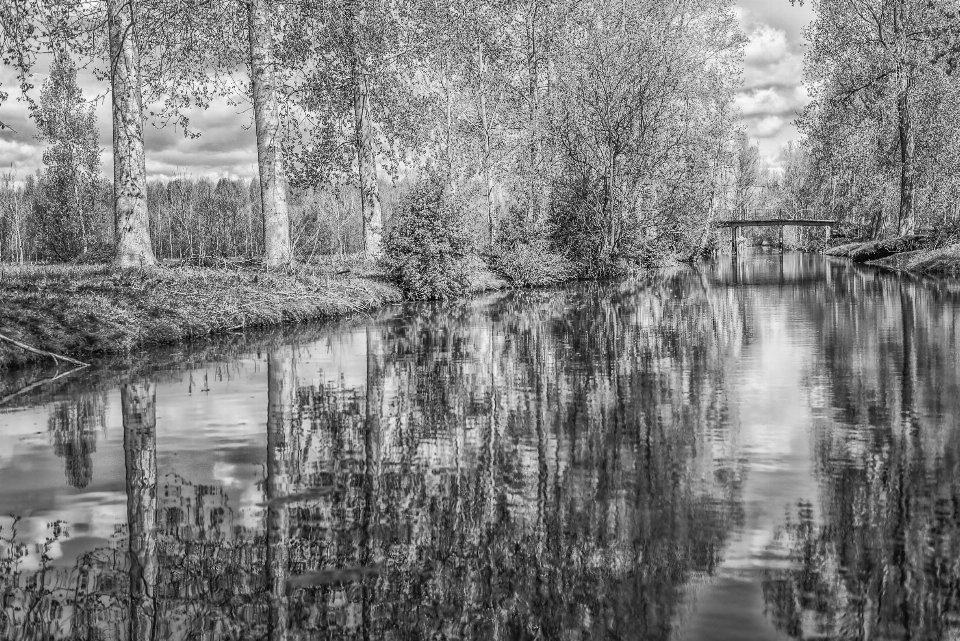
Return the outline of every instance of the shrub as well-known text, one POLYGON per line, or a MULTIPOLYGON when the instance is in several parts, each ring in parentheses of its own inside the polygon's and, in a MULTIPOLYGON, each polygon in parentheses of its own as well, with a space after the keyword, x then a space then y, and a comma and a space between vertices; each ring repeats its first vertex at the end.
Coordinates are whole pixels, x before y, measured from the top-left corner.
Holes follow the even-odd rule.
POLYGON ((453 196, 441 178, 429 176, 415 183, 410 192, 397 203, 391 228, 384 247, 384 259, 386 270, 409 297, 424 299, 444 299, 462 295, 470 289, 474 249, 464 221, 462 203, 453 196))
POLYGON ((552 251, 546 239, 536 239, 529 242, 519 242, 503 248, 499 253, 491 257, 494 269, 516 286, 544 286, 571 280, 576 274, 576 267, 564 256, 552 251))
POLYGON ((616 220, 610 222, 605 206, 605 187, 602 180, 584 174, 565 176, 555 182, 551 210, 552 233, 551 238, 553 245, 564 253, 582 275, 589 277, 606 277, 625 272, 635 267, 654 264, 657 251, 649 246, 645 239, 638 217, 623 210, 623 204, 617 209, 616 220))

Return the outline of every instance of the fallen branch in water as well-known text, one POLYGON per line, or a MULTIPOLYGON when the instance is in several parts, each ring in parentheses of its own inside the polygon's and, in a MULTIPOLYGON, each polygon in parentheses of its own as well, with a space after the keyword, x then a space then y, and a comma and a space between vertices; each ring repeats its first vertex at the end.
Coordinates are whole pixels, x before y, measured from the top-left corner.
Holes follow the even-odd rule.
POLYGON ((46 379, 35 382, 1 398, 0 399, 0 405, 4 404, 16 397, 21 395, 36 388, 69 376, 87 367, 88 366, 84 365, 46 379))
POLYGON ((71 363, 80 367, 89 367, 89 364, 83 362, 69 357, 38 349, 4 335, 0 333, 0 339, 8 342, 22 349, 39 355, 52 357, 53 359, 71 363))

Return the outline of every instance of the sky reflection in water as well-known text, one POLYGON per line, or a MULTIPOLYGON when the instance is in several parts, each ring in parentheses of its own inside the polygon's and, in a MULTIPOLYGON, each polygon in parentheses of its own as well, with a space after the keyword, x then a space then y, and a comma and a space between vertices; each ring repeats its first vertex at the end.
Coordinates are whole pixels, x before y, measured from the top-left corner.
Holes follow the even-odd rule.
POLYGON ((763 253, 615 284, 583 284, 555 290, 500 293, 454 304, 393 307, 372 318, 153 352, 127 361, 102 361, 93 371, 31 391, 0 407, 0 577, 0 638, 195 638, 596 639, 954 638, 960 626, 960 445, 956 436, 960 387, 957 284, 900 277, 812 255, 763 253))

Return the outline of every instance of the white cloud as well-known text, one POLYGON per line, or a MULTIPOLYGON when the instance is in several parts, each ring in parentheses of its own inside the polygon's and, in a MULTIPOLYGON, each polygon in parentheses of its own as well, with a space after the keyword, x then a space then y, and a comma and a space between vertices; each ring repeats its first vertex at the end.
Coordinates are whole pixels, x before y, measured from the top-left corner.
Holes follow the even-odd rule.
POLYGON ((771 115, 784 116, 792 116, 798 113, 809 103, 810 97, 805 87, 801 85, 790 87, 776 87, 756 88, 739 93, 735 99, 735 104, 740 110, 744 117, 767 116, 771 115))
POLYGON ((787 0, 736 0, 735 12, 741 27, 748 36, 748 43, 745 49, 743 76, 743 88, 735 100, 744 115, 742 122, 748 134, 758 145, 763 158, 775 171, 782 163, 780 148, 789 141, 798 139, 799 134, 793 122, 795 115, 810 101, 803 84, 803 27, 816 17, 810 3, 792 4, 787 0))
POLYGON ((748 122, 748 130, 751 136, 757 138, 772 138, 781 132, 787 124, 786 120, 778 116, 768 116, 748 122))
POLYGON ((777 63, 790 53, 789 50, 785 31, 773 28, 767 25, 761 25, 751 32, 744 53, 744 60, 747 65, 766 65, 777 63))

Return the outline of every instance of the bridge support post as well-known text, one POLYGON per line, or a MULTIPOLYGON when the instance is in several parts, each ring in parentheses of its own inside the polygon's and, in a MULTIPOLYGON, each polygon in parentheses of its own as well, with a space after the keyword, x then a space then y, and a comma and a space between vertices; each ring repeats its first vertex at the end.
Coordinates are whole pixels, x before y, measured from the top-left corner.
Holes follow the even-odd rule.
POLYGON ((738 244, 740 228, 737 226, 733 226, 731 229, 731 244, 732 252, 734 255, 738 254, 738 244))
POLYGON ((784 247, 784 225, 779 225, 779 249, 781 253, 783 253, 784 247))
POLYGON ((826 224, 825 229, 825 241, 824 250, 828 249, 828 246, 831 240, 832 234, 832 226, 826 224))

